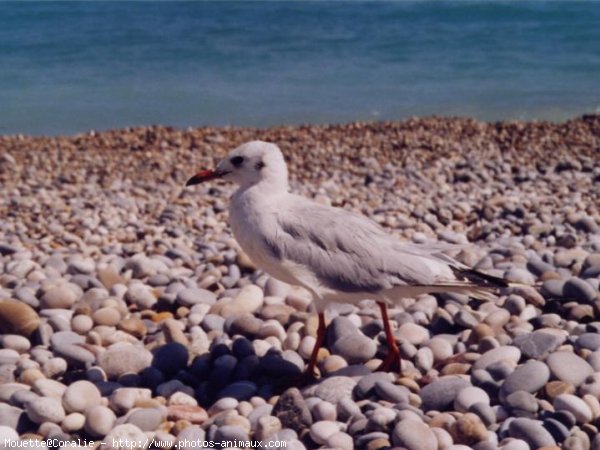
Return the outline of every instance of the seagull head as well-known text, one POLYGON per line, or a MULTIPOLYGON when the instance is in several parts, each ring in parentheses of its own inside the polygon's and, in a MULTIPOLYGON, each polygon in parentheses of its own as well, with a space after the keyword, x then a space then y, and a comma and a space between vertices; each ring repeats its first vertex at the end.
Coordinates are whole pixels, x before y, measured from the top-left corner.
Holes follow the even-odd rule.
POLYGON ((242 187, 248 187, 262 183, 270 189, 288 189, 288 178, 287 167, 283 156, 277 145, 262 141, 251 141, 240 146, 231 151, 225 158, 220 161, 214 169, 202 170, 188 180, 186 186, 194 185, 219 178, 234 182, 242 187))

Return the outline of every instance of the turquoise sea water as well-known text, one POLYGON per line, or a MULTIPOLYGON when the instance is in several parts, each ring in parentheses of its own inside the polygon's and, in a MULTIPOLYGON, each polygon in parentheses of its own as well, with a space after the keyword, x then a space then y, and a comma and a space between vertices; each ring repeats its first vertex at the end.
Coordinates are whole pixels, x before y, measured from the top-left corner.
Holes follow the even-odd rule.
POLYGON ((527 2, 406 1, 394 2, 168 2, 0 2, 0 133, 62 134, 143 124, 190 126, 227 124, 261 126, 292 123, 314 123, 393 119, 422 115, 460 115, 492 120, 513 118, 561 120, 600 108, 600 3, 569 1, 527 2))

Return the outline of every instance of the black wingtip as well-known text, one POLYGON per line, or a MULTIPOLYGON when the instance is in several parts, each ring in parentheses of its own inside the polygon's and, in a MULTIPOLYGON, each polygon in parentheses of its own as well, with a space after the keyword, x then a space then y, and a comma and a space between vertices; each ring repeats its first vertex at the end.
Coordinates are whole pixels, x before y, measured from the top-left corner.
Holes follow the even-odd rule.
POLYGON ((483 286, 488 286, 500 288, 506 288, 510 286, 508 281, 501 278, 484 273, 477 270, 473 269, 452 268, 457 278, 479 284, 483 286))

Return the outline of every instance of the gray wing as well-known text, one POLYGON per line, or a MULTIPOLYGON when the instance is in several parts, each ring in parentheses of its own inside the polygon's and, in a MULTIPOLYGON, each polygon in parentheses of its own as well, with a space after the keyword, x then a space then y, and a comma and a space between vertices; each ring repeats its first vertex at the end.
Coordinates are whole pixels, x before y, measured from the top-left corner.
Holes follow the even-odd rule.
POLYGON ((455 279, 453 272, 448 264, 451 259, 423 249, 411 244, 405 244, 388 234, 374 222, 364 216, 338 208, 328 207, 316 204, 300 197, 296 197, 293 205, 280 211, 277 215, 278 228, 273 240, 268 240, 267 245, 278 258, 291 261, 309 268, 324 286, 344 292, 376 292, 402 285, 429 286, 455 279))

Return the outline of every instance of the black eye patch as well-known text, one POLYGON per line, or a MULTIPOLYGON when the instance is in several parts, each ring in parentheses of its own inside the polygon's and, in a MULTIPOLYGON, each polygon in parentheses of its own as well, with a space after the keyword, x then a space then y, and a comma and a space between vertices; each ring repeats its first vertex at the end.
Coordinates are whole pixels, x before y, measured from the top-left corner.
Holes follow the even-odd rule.
POLYGON ((231 164, 236 167, 240 167, 243 163, 244 159, 242 156, 235 156, 230 159, 231 164))

